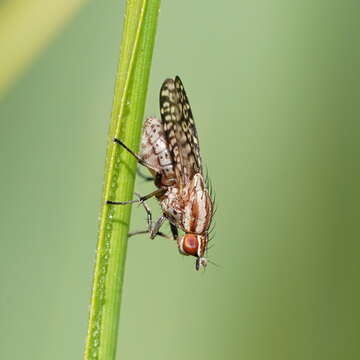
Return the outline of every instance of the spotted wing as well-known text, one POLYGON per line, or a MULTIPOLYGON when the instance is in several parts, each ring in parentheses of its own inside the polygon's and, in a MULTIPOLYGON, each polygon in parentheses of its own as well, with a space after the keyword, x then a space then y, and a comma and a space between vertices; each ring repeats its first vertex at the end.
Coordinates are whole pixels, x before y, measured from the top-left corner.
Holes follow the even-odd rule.
POLYGON ((179 77, 175 77, 175 79, 169 79, 165 80, 161 88, 160 95, 160 111, 165 133, 175 169, 175 173, 177 181, 180 187, 184 186, 187 182, 191 180, 196 173, 202 173, 202 169, 199 145, 198 137, 191 110, 183 85, 179 77))

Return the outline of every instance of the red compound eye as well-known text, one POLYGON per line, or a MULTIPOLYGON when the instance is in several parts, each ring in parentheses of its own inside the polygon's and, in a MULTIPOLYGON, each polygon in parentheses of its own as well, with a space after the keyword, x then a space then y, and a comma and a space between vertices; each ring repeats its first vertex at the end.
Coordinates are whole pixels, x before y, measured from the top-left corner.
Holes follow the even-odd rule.
POLYGON ((196 235, 192 234, 185 234, 183 241, 182 247, 185 254, 190 255, 197 256, 198 247, 199 245, 198 240, 196 235))

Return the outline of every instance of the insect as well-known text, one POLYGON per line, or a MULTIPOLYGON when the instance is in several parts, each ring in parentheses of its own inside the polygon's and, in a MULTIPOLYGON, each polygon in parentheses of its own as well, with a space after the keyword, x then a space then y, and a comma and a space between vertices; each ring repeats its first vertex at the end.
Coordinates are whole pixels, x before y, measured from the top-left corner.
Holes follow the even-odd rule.
POLYGON ((148 231, 150 239, 163 234, 159 231, 164 222, 168 219, 173 237, 177 242, 180 253, 196 257, 196 271, 208 264, 205 256, 208 245, 209 235, 209 230, 214 213, 214 207, 213 200, 203 174, 198 137, 190 105, 180 78, 176 75, 175 79, 167 79, 163 82, 160 92, 160 106, 161 120, 152 117, 147 119, 144 124, 140 155, 133 152, 119 139, 113 140, 122 146, 134 156, 140 164, 146 167, 154 177, 154 182, 157 189, 148 195, 142 196, 137 200, 124 201, 122 202, 110 201, 106 203, 116 205, 123 205, 139 202, 144 205, 148 218, 148 231), (145 201, 154 196, 159 200, 163 214, 154 224, 150 210, 145 201), (179 238, 178 229, 182 230, 185 234, 179 238))

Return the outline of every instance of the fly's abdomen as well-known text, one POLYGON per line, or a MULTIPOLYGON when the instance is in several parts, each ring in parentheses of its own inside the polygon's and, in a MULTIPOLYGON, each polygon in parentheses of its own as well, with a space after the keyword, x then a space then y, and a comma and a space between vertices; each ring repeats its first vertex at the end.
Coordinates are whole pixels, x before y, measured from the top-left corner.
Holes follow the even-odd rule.
POLYGON ((163 129, 161 121, 155 118, 148 118, 144 124, 141 146, 141 156, 145 161, 162 174, 161 185, 168 186, 174 183, 175 178, 175 174, 173 169, 173 165, 163 129))

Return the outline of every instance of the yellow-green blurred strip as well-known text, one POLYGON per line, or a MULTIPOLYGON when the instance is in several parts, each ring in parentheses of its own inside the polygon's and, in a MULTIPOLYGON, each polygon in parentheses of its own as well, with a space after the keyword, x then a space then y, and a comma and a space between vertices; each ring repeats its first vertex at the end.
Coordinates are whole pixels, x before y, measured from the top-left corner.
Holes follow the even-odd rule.
POLYGON ((115 90, 107 150, 103 199, 99 229, 97 251, 85 354, 85 360, 95 359, 106 360, 111 360, 115 357, 122 290, 131 206, 122 206, 106 205, 106 200, 128 200, 133 198, 134 182, 137 164, 134 158, 112 141, 113 137, 117 137, 124 141, 131 149, 137 151, 139 144, 155 36, 160 0, 128 0, 125 14, 123 34, 115 86, 115 90))
POLYGON ((0 98, 32 60, 39 51, 48 44, 54 34, 61 29, 63 24, 67 22, 87 0, 64 0, 60 1, 38 0, 6 0, 1 3, 0 8, 0 98))

